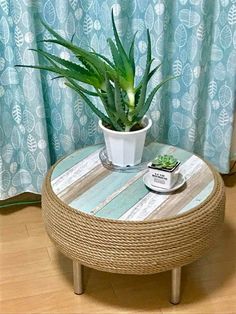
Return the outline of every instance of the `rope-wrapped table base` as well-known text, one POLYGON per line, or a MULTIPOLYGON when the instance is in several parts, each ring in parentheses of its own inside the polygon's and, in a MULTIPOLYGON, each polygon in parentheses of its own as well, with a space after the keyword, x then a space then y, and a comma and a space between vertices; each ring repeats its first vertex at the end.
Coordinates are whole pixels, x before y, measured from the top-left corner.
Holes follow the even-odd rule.
POLYGON ((214 189, 207 199, 199 206, 188 212, 173 218, 148 221, 124 221, 100 218, 75 210, 61 201, 54 193, 50 184, 53 167, 49 172, 44 183, 42 197, 43 216, 47 231, 50 237, 60 251, 70 258, 78 261, 83 265, 104 271, 127 274, 150 274, 168 270, 185 265, 192 262, 202 256, 206 250, 210 248, 216 242, 222 226, 224 218, 225 199, 224 186, 221 177, 216 171, 211 168, 214 175, 215 183, 214 189))

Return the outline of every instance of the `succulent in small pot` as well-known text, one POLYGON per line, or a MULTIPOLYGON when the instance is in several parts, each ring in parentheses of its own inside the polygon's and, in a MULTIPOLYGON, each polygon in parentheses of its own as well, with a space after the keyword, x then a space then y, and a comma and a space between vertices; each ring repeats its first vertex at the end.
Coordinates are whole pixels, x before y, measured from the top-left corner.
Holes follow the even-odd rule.
MULTIPOLYGON (((167 77, 158 84, 148 93, 148 84, 150 80, 159 69, 160 65, 152 68, 153 60, 152 56, 151 39, 149 31, 147 29, 147 50, 146 63, 143 76, 139 79, 136 74, 135 49, 135 34, 133 37, 129 50, 126 51, 117 31, 113 13, 112 11, 112 24, 114 36, 114 41, 109 37, 107 41, 111 54, 112 58, 109 58, 93 50, 87 50, 74 44, 73 39, 68 41, 42 21, 42 23, 47 30, 54 38, 41 41, 58 45, 69 50, 71 54, 70 60, 66 60, 48 52, 42 49, 30 49, 36 52, 44 59, 44 63, 37 65, 15 65, 21 67, 26 67, 53 72, 56 74, 56 78, 64 78, 66 85, 70 88, 77 92, 87 106, 99 117, 103 132, 107 128, 105 139, 111 129, 113 138, 115 133, 133 133, 143 130, 146 136, 147 125, 151 126, 151 122, 145 123, 144 117, 150 106, 155 95, 162 85, 174 77, 167 77), (104 109, 101 109, 94 104, 93 98, 99 99, 104 109)), ((141 160, 140 156, 135 156, 136 151, 141 155, 143 148, 142 141, 137 145, 140 149, 129 151, 128 146, 121 141, 115 141, 110 150, 114 150, 111 155, 107 149, 109 160, 115 164, 122 166, 138 164, 141 160), (133 160, 124 158, 130 163, 111 159, 125 144, 127 148, 121 153, 127 155, 134 156, 133 160), (117 147, 121 142, 121 148, 117 147)))
POLYGON ((175 184, 178 178, 179 167, 180 163, 173 155, 158 155, 153 161, 148 164, 149 172, 149 177, 151 185, 168 189, 172 188, 175 184))

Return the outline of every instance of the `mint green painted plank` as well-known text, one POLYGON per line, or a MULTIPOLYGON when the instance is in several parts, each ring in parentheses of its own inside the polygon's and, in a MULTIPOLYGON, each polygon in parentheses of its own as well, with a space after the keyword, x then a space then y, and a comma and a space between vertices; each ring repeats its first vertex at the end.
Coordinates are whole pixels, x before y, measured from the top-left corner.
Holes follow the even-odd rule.
MULTIPOLYGON (((72 201, 69 205, 75 209, 79 209, 84 212, 89 213, 100 204, 106 200, 110 195, 118 190, 127 183, 127 181, 136 176, 138 172, 130 173, 126 173, 112 172, 111 174, 99 182, 89 189, 82 195, 81 195, 76 199, 72 201)), ((158 154, 162 153, 166 153, 169 147, 165 145, 158 143, 152 143, 145 147, 145 160, 149 160, 153 158, 158 154)))
POLYGON ((95 214, 95 216, 100 217, 113 219, 117 219, 121 216, 130 208, 144 197, 149 191, 146 187, 143 182, 142 177, 136 181, 116 197, 99 211, 95 214))
POLYGON ((145 147, 144 152, 144 159, 146 160, 150 160, 150 161, 158 155, 168 154, 172 154, 176 158, 182 163, 186 160, 192 156, 192 153, 188 152, 177 147, 166 145, 167 144, 157 143, 154 142, 145 147))
MULTIPOLYGON (((100 145, 89 146, 78 150, 73 153, 60 162, 55 168, 52 174, 52 180, 53 180, 82 160, 87 157, 98 149, 100 149, 105 145, 101 144, 98 144, 100 145)), ((152 160, 156 155, 161 154, 167 154, 168 152, 172 147, 161 143, 152 143, 148 145, 147 145, 144 150, 144 160, 149 161, 147 160, 152 160)), ((191 155, 190 153, 184 151, 177 148, 176 149, 176 154, 181 156, 184 153, 191 155)))
POLYGON ((170 148, 169 146, 169 149, 167 153, 167 154, 171 154, 182 163, 183 163, 193 155, 192 153, 185 151, 176 147, 172 147, 170 148), (172 149, 174 149, 173 153, 172 150, 172 149))
POLYGON ((53 180, 65 172, 84 159, 97 150, 102 148, 105 145, 101 144, 98 144, 100 145, 89 146, 78 150, 71 154, 59 163, 54 169, 52 175, 51 180, 53 180))
POLYGON ((188 211, 202 203, 210 194, 212 191, 214 187, 214 180, 212 180, 197 196, 192 199, 190 203, 189 203, 180 210, 178 214, 181 214, 188 211))
POLYGON ((165 145, 160 143, 154 142, 151 143, 144 147, 143 157, 142 158, 142 162, 145 162, 150 161, 156 157, 157 155, 162 154, 166 154, 170 146, 165 145))
POLYGON ((108 197, 123 186, 132 178, 137 175, 137 172, 133 173, 127 173, 111 172, 111 174, 106 177, 100 181, 99 181, 93 186, 89 189, 83 194, 69 204, 72 208, 78 209, 84 212, 89 213, 96 207, 101 203, 105 201, 107 197, 108 197))
POLYGON ((177 149, 173 154, 175 158, 179 160, 182 164, 183 163, 192 156, 193 156, 192 154, 186 151, 179 149, 177 149))
MULTIPOLYGON (((116 197, 112 201, 106 205, 99 211, 94 215, 96 216, 106 218, 114 219, 118 219, 144 197, 149 191, 144 184, 142 178, 141 178, 128 187, 116 197)), ((180 160, 182 164, 190 158, 192 154, 177 148, 168 146, 168 150, 165 150, 166 145, 158 144, 157 149, 158 147, 158 154, 162 154, 169 153, 170 148, 175 150, 173 153, 176 158, 180 160)))
MULTIPOLYGON (((120 192, 120 194, 114 196, 113 200, 108 198, 113 194, 123 187, 129 180, 137 175, 137 172, 127 173, 112 172, 107 177, 99 181, 82 195, 70 203, 71 207, 75 208, 87 213, 91 213, 94 208, 98 207, 98 211, 95 215, 97 216, 117 219, 124 214, 127 210, 133 206, 147 194, 148 190, 145 186, 141 178, 126 188, 126 190, 120 192), (107 200, 109 203, 102 207, 102 203, 107 200), (99 210, 99 205, 103 208, 99 210)), ((101 145, 87 147, 76 152, 71 155, 59 164, 55 169, 53 173, 53 179, 54 179, 65 172, 91 154, 102 147, 101 145)), ((169 146, 159 143, 150 143, 145 149, 145 159, 150 160, 159 154, 172 154, 176 156, 176 158, 183 162, 191 156, 191 154, 175 147, 169 146)))

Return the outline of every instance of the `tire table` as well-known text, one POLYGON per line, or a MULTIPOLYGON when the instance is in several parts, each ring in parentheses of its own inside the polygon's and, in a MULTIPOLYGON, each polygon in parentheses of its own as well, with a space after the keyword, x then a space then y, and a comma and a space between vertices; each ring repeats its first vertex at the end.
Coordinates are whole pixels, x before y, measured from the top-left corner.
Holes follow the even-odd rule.
POLYGON ((175 147, 157 143, 150 143, 147 148, 149 152, 161 154, 172 154, 181 161, 180 172, 186 179, 185 185, 178 190, 171 193, 157 193, 150 190, 143 183, 143 175, 147 172, 147 168, 126 172, 111 171, 102 165, 99 156, 102 146, 98 145, 83 148, 60 160, 51 168, 46 177, 43 187, 42 198, 43 218, 47 232, 51 239, 59 250, 73 261, 74 285, 74 292, 80 295, 83 291, 82 276, 82 266, 90 267, 98 270, 115 273, 130 274, 151 274, 171 270, 172 276, 171 303, 176 304, 180 302, 181 267, 198 259, 211 247, 215 244, 221 231, 224 219, 225 197, 224 186, 221 178, 216 170, 196 155, 175 147))

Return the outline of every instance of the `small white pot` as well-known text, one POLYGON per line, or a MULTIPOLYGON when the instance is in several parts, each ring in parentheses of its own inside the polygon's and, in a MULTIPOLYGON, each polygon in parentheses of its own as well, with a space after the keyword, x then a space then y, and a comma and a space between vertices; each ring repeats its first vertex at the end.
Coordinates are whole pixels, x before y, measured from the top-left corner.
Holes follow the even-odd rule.
POLYGON ((121 167, 137 165, 141 162, 144 146, 147 131, 151 127, 152 123, 151 119, 144 117, 143 120, 144 128, 140 130, 128 132, 123 132, 111 130, 107 128, 103 125, 101 120, 99 120, 99 126, 103 131, 108 159, 115 165, 121 166, 121 167))
POLYGON ((149 183, 155 187, 159 187, 167 189, 169 189, 173 187, 178 179, 179 171, 179 162, 178 164, 172 171, 156 169, 157 168, 152 167, 152 163, 150 163, 148 164, 149 172, 149 183))

